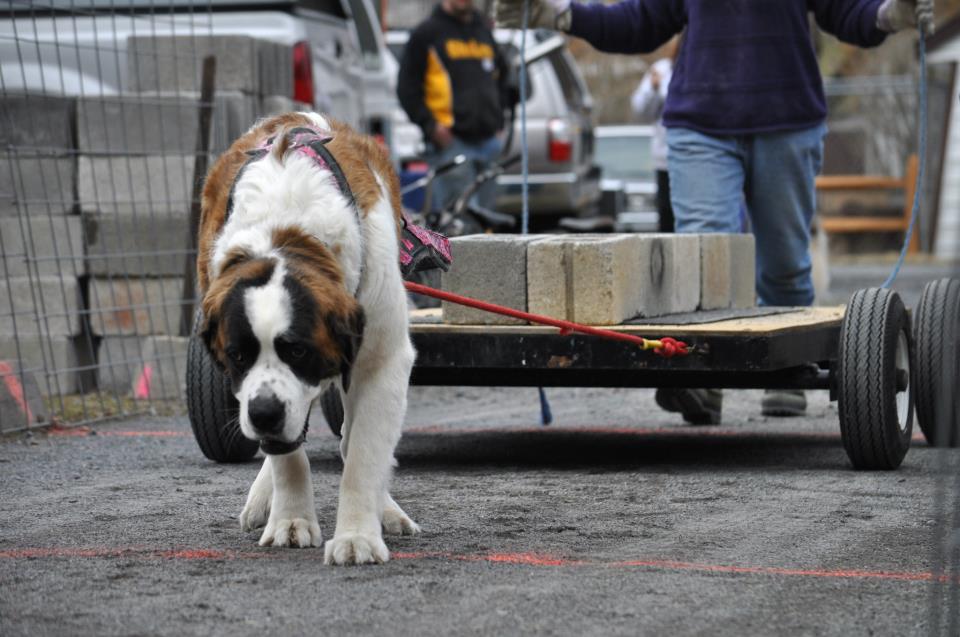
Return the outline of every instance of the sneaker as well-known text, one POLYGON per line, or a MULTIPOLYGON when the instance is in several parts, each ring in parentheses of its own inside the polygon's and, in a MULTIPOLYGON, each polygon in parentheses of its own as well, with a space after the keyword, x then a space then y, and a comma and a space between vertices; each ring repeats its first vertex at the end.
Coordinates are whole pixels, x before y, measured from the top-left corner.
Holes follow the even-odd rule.
POLYGON ((722 389, 698 389, 660 388, 656 391, 655 398, 658 405, 666 411, 681 413, 686 422, 696 425, 719 425, 721 421, 722 400, 723 396, 722 389))
POLYGON ((763 416, 784 417, 804 416, 806 410, 806 403, 805 392, 801 390, 769 389, 765 391, 762 400, 762 412, 763 416))

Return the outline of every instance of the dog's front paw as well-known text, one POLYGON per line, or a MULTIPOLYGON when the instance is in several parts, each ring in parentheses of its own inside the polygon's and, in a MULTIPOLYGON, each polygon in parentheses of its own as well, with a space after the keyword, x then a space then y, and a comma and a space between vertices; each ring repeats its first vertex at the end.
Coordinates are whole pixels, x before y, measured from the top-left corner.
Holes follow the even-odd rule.
POLYGON ((275 520, 271 519, 267 524, 259 541, 259 546, 290 547, 298 547, 303 548, 320 546, 322 541, 322 535, 317 521, 303 518, 282 518, 275 520))
POLYGON ((385 533, 395 535, 415 535, 421 532, 419 525, 408 516, 405 512, 398 508, 386 508, 383 513, 382 522, 382 526, 385 533))
POLYGON ((328 540, 325 545, 325 555, 324 560, 326 565, 359 565, 373 563, 386 563, 389 559, 389 552, 381 537, 370 533, 350 532, 337 535, 332 540, 328 540))
POLYGON ((259 498, 249 497, 243 509, 240 514, 239 519, 242 531, 247 532, 266 526, 270 509, 270 498, 259 498))

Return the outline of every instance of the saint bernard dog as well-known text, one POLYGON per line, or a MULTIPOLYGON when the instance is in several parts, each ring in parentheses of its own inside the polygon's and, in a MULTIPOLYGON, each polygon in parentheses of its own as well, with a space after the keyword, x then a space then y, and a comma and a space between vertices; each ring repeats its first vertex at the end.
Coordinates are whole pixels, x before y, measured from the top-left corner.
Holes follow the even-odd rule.
POLYGON ((387 562, 390 556, 382 534, 416 534, 420 530, 389 495, 388 488, 406 406, 407 388, 415 353, 408 334, 407 298, 398 264, 398 235, 402 223, 398 180, 385 152, 371 139, 334 120, 312 113, 291 113, 259 122, 228 149, 209 170, 203 190, 197 277, 202 298, 201 337, 215 362, 226 372, 239 405, 239 425, 244 436, 260 442, 266 458, 239 517, 244 531, 264 527, 259 545, 315 547, 321 543, 308 458, 301 445, 311 404, 331 383, 339 386, 344 406, 341 451, 343 465, 335 532, 325 544, 325 563, 339 565, 387 562))

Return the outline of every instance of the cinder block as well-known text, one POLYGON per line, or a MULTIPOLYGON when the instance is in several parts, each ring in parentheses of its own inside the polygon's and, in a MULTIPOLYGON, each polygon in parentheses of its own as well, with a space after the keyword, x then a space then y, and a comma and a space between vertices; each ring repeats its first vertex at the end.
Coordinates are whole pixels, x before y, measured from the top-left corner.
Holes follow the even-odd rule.
POLYGON ((0 335, 0 359, 14 362, 24 370, 33 373, 43 394, 47 396, 88 392, 94 389, 89 372, 91 364, 89 340, 84 336, 68 337, 61 336, 49 338, 38 336, 22 336, 15 340, 11 336, 0 335))
POLYGON ((532 312, 588 324, 601 325, 617 324, 635 316, 640 311, 642 290, 637 284, 640 276, 641 264, 640 259, 642 236, 633 234, 614 235, 572 235, 550 238, 530 244, 528 248, 528 309, 532 312))
POLYGON ((97 387, 102 390, 127 394, 143 365, 142 344, 145 338, 138 336, 120 336, 112 335, 100 338, 97 348, 96 363, 97 387))
POLYGON ((256 43, 260 76, 258 94, 266 96, 292 96, 294 87, 293 68, 293 50, 291 46, 271 41, 257 40, 256 43))
POLYGON ((649 317, 695 311, 699 305, 701 288, 700 279, 700 236, 691 234, 650 234, 638 236, 642 239, 640 246, 641 269, 639 282, 641 291, 640 316, 649 317))
POLYGON ((74 98, 53 95, 25 93, 21 94, 5 94, 0 102, 0 147, 12 146, 16 147, 42 149, 46 152, 65 152, 74 148, 74 130, 73 126, 75 102, 74 98))
POLYGON ((21 371, 16 361, 11 361, 0 358, 0 433, 25 429, 49 421, 49 415, 43 401, 35 374, 30 371, 21 371))
MULTIPOLYGON (((87 155, 129 153, 157 155, 190 155, 196 152, 199 130, 200 95, 196 93, 177 94, 145 93, 147 94, 85 98, 79 100, 77 110, 78 150, 87 155)), ((213 106, 209 147, 212 153, 222 152, 241 134, 250 128, 261 111, 260 100, 255 96, 234 91, 215 94, 213 106)))
POLYGON ((731 259, 731 308, 750 308, 756 305, 755 237, 751 234, 739 234, 731 236, 731 245, 730 249, 731 259))
MULTIPOLYGON (((481 234, 455 238, 450 241, 454 264, 441 278, 442 289, 520 310, 527 310, 527 245, 532 241, 543 239, 542 235, 481 234)), ((497 324, 508 325, 525 324, 522 320, 486 312, 447 302, 442 302, 443 320, 448 323, 459 324, 497 324)))
POLYGON ((721 309, 730 307, 732 298, 731 237, 736 235, 726 234, 705 234, 700 236, 701 284, 700 309, 705 310, 721 309))
POLYGON ((130 36, 127 41, 128 75, 132 91, 200 91, 203 59, 210 54, 216 56, 215 90, 233 90, 256 94, 274 94, 283 84, 292 85, 292 52, 285 71, 279 67, 280 53, 274 50, 275 45, 268 46, 251 37, 239 35, 209 36, 130 36), (285 74, 290 76, 289 80, 279 77, 285 74))
POLYGON ((0 217, 0 254, 5 255, 0 261, 0 277, 21 277, 38 273, 42 276, 62 274, 73 278, 85 274, 83 234, 82 222, 78 216, 54 216, 39 215, 25 218, 0 217))
POLYGON ((159 156, 125 157, 80 157, 78 164, 78 179, 79 201, 82 212, 120 213, 124 214, 135 213, 143 214, 188 210, 192 196, 194 157, 184 155, 163 155, 159 156))
POLYGON ((76 175, 76 161, 74 157, 66 156, 41 156, 28 152, 0 153, 0 217, 21 214, 48 214, 63 215, 71 212, 75 208, 76 175))
POLYGON ((134 379, 131 390, 136 399, 178 399, 185 396, 185 378, 186 356, 189 337, 156 336, 144 339, 142 344, 143 364, 134 379))
POLYGON ((0 338, 17 335, 21 337, 45 335, 50 337, 69 336, 80 334, 80 287, 77 279, 70 276, 42 276, 38 277, 13 277, 0 279, 0 338))
MULTIPOLYGON (((84 213, 83 218, 86 241, 87 269, 90 274, 96 276, 125 275, 144 276, 176 276, 183 275, 187 256, 189 215, 184 211, 130 214, 108 213, 84 213)), ((191 253, 191 260, 195 260, 195 253, 191 253)))
POLYGON ((95 278, 91 279, 89 298, 90 318, 92 331, 99 336, 176 334, 179 329, 182 289, 182 277, 153 279, 117 277, 111 279, 95 278))

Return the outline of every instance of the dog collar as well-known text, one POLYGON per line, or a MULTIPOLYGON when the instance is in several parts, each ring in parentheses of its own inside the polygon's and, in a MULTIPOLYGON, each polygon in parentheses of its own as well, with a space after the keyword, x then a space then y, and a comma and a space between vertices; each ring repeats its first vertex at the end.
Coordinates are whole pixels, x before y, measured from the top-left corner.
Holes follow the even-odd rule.
POLYGON ((297 450, 305 442, 309 426, 309 421, 306 421, 302 432, 298 439, 292 442, 288 442, 273 440, 260 440, 260 448, 263 453, 269 455, 284 455, 297 450))

